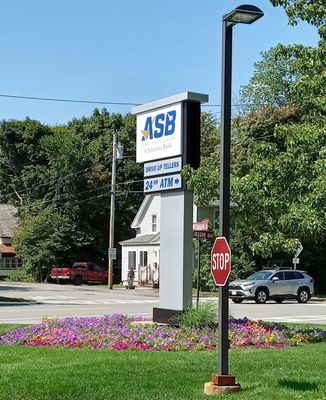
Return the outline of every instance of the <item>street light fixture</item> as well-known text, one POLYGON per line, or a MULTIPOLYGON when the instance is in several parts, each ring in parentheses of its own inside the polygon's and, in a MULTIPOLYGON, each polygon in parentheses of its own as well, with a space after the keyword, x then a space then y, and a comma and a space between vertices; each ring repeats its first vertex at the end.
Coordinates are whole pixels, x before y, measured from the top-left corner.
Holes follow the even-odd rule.
POLYGON ((223 21, 225 21, 230 22, 234 24, 239 23, 250 24, 252 23, 264 15, 264 14, 258 7, 251 5, 241 5, 229 13, 224 15, 223 17, 223 21))
MULTIPOLYGON (((230 153, 231 131, 231 92, 232 70, 232 31, 233 25, 240 23, 249 24, 255 21, 264 15, 260 9, 252 5, 241 5, 229 13, 223 16, 222 70, 221 111, 221 140, 220 149, 221 153, 220 168, 220 233, 229 242, 230 226, 229 216, 230 212, 230 153)), ((228 300, 228 294, 229 284, 227 280, 226 286, 219 286, 219 376, 228 375, 228 351, 229 347, 228 328, 228 319, 229 315, 228 300)))

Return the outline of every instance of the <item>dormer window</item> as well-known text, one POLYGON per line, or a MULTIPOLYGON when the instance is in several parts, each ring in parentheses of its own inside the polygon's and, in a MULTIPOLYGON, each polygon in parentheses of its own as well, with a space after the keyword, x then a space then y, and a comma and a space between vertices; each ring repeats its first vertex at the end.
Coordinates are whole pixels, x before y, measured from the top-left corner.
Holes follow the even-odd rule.
POLYGON ((155 214, 153 215, 152 216, 152 232, 156 232, 157 230, 157 215, 155 214))

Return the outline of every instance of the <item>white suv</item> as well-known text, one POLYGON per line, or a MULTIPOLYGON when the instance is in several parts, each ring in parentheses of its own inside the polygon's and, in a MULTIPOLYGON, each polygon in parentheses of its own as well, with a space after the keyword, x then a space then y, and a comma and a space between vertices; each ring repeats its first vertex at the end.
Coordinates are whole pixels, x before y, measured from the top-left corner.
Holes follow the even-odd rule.
POLYGON ((268 299, 272 299, 279 303, 280 303, 286 299, 296 299, 300 303, 305 303, 310 299, 314 292, 314 280, 303 271, 290 269, 265 269, 255 273, 244 280, 234 281, 229 284, 229 296, 234 303, 240 303, 244 300, 254 299, 256 303, 261 304, 265 303, 268 299))

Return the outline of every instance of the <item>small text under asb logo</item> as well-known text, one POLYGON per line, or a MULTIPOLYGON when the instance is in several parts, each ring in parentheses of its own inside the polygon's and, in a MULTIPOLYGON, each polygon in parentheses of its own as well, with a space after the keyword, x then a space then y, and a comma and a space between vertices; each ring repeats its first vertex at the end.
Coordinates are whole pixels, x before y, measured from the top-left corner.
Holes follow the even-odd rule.
POLYGON ((147 117, 145 123, 144 130, 141 130, 142 136, 142 142, 149 139, 160 138, 164 136, 168 136, 173 134, 175 130, 176 115, 176 110, 172 110, 165 113, 158 114, 152 118, 151 116, 147 117))

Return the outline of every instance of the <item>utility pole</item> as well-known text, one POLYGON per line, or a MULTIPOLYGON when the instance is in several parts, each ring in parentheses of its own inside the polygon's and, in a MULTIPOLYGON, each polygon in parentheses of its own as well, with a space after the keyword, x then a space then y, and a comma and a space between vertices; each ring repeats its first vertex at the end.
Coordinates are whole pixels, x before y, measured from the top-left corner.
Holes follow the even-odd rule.
POLYGON ((113 259, 111 254, 109 254, 110 250, 114 247, 114 233, 115 211, 115 204, 116 186, 115 188, 116 182, 116 171, 117 149, 117 134, 115 130, 113 133, 113 140, 112 161, 112 165, 111 188, 111 194, 110 215, 109 238, 108 264, 108 288, 113 290, 113 259))

